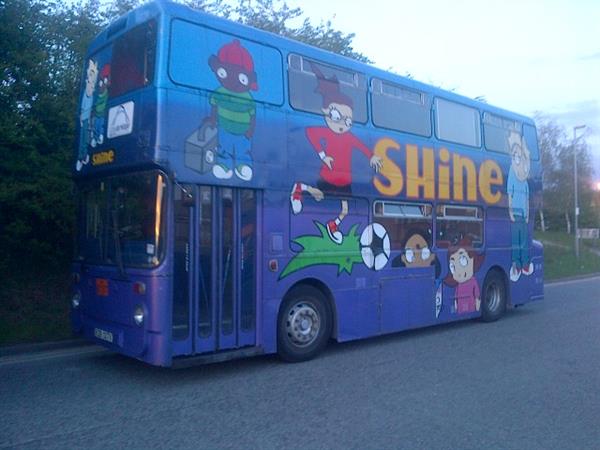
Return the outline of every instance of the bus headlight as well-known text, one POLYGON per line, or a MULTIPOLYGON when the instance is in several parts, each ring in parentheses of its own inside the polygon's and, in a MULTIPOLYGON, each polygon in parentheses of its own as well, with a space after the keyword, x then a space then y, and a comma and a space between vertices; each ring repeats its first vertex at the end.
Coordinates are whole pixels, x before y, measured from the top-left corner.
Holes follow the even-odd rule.
POLYGON ((136 324, 136 325, 140 326, 143 324, 144 318, 144 311, 143 306, 139 305, 135 308, 133 317, 136 324))
POLYGON ((79 291, 75 292, 72 298, 72 305, 73 309, 77 309, 80 305, 81 297, 81 295, 79 291))

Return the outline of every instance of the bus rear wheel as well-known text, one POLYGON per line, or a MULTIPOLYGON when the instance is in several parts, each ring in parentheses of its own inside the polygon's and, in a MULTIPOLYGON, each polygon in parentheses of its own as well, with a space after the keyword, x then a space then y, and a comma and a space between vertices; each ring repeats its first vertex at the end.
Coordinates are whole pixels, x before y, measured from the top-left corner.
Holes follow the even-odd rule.
POLYGON ((285 298, 281 306, 278 321, 278 353, 283 360, 290 362, 296 362, 305 361, 313 358, 324 349, 331 334, 331 317, 327 301, 321 291, 311 286, 302 285, 293 289, 285 298))
POLYGON ((485 322, 490 322, 498 320, 504 313, 506 309, 507 299, 507 295, 505 281, 500 272, 493 270, 488 273, 484 281, 481 303, 482 320, 485 322))

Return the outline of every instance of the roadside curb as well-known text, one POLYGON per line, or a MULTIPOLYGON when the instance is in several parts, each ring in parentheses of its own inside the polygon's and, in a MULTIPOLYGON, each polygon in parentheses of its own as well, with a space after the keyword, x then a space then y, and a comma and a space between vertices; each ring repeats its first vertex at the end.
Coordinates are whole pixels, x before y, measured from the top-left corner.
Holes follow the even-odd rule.
POLYGON ((95 345, 81 338, 74 338, 65 340, 34 343, 28 343, 0 346, 0 357, 15 356, 26 354, 38 353, 55 350, 59 350, 80 347, 94 346, 95 345))
POLYGON ((564 282, 581 281, 589 279, 598 278, 600 277, 600 273, 591 273, 589 274, 579 275, 567 277, 551 280, 545 282, 544 285, 550 285, 564 283, 564 282))

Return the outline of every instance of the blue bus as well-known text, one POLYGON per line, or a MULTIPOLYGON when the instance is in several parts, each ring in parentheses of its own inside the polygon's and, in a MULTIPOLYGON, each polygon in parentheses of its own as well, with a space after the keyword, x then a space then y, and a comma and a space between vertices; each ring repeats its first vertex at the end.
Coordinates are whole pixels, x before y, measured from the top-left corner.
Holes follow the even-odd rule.
POLYGON ((73 167, 79 202, 77 248, 73 271, 72 324, 74 331, 117 352, 160 366, 177 366, 278 352, 285 361, 302 361, 316 356, 330 340, 342 342, 464 319, 496 320, 509 308, 543 298, 543 247, 532 238, 535 209, 541 198, 541 168, 534 123, 531 119, 306 45, 171 3, 159 1, 145 5, 116 20, 93 40, 85 57, 78 114, 79 135, 73 167))

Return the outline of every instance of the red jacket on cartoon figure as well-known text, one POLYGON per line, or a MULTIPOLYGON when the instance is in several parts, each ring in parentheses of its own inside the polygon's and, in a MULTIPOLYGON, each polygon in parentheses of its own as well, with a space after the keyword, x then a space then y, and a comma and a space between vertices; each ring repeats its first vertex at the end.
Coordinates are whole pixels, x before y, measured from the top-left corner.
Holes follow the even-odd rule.
POLYGON ((337 186, 346 186, 351 184, 352 180, 352 151, 355 147, 370 159, 374 153, 367 147, 355 136, 349 132, 340 134, 336 133, 327 127, 311 127, 306 129, 306 133, 309 141, 317 152, 324 151, 327 155, 333 158, 332 169, 325 165, 321 168, 320 173, 321 178, 331 184, 337 186))

